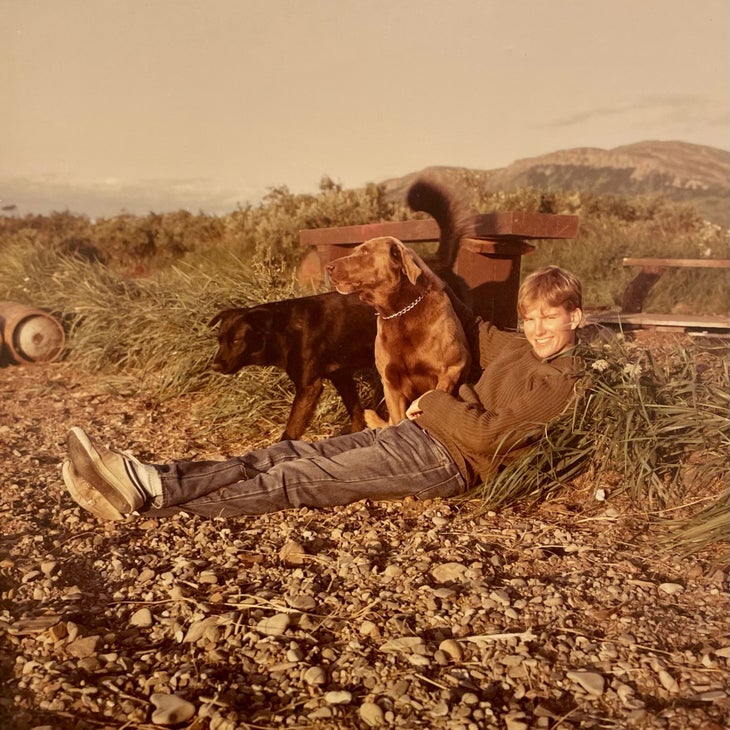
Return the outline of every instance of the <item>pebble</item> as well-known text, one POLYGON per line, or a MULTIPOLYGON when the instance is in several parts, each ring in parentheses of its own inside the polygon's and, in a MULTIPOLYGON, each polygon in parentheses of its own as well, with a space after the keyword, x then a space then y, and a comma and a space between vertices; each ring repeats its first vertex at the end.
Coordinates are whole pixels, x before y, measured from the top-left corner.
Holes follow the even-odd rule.
POLYGON ((668 692, 675 693, 679 692, 679 685, 675 678, 665 669, 661 669, 658 673, 659 679, 662 685, 668 692))
POLYGON ((456 582, 463 578, 466 571, 466 566, 461 563, 455 562, 450 562, 435 566, 430 572, 438 583, 456 582))
POLYGON ((413 636, 406 637, 399 637, 386 642, 379 647, 382 652, 390 652, 394 653, 411 651, 418 646, 423 645, 424 641, 421 637, 413 636))
POLYGON ((153 617, 151 611, 147 608, 141 608, 132 615, 130 619, 130 625, 142 628, 152 626, 153 622, 153 617))
POLYGON ((291 540, 283 545, 279 552, 279 558, 285 565, 292 566, 300 566, 304 564, 306 559, 306 552, 303 546, 298 542, 291 540))
POLYGON ((196 711, 195 705, 180 697, 173 694, 155 693, 150 696, 150 702, 154 705, 155 709, 152 714, 151 719, 154 724, 161 725, 177 725, 188 721, 195 715, 196 711))
POLYGON ((506 607, 511 604, 511 600, 509 595, 506 591, 502 589, 492 591, 489 595, 489 597, 496 602, 506 607))
POLYGON ((463 657, 463 651, 461 646, 458 641, 451 639, 446 639, 440 643, 439 648, 444 653, 453 660, 460 662, 463 657))
POLYGON ((279 636, 283 634, 290 625, 291 621, 290 615, 281 613, 263 619, 257 624, 256 629, 259 632, 269 636, 279 636))
POLYGON ((299 595, 287 597, 286 601, 289 606, 303 612, 310 612, 315 610, 317 605, 317 601, 312 595, 306 594, 299 594, 299 595))
POLYGON ((70 655, 79 659, 83 659, 91 656, 96 653, 97 647, 101 639, 101 637, 97 635, 90 636, 77 639, 67 644, 66 649, 70 655))
POLYGON ((359 629, 359 633, 364 636, 369 636, 374 638, 378 636, 380 632, 378 626, 375 622, 368 620, 364 620, 360 625, 359 629))
POLYGON ((362 721, 369 727, 377 727, 384 724, 385 719, 383 711, 379 705, 373 702, 364 702, 359 709, 359 715, 362 721))
POLYGON ((659 585, 659 590, 667 594, 671 595, 683 591, 684 587, 680 584, 667 582, 659 585))
POLYGON ((581 671, 571 671, 567 672, 566 676, 575 682, 591 695, 600 696, 604 693, 605 685, 605 680, 603 676, 595 672, 579 670, 581 671))
POLYGON ((305 683, 312 686, 316 686, 325 684, 327 680, 326 672, 320 666, 314 666, 307 669, 303 675, 303 679, 305 683))
POLYGON ((40 568, 42 572, 45 576, 50 576, 55 570, 58 564, 58 562, 54 560, 47 560, 49 561, 44 561, 40 563, 40 568))
POLYGON ((327 691, 324 696, 325 702, 332 705, 339 705, 350 704, 352 701, 352 694, 348 691, 342 690, 327 691))

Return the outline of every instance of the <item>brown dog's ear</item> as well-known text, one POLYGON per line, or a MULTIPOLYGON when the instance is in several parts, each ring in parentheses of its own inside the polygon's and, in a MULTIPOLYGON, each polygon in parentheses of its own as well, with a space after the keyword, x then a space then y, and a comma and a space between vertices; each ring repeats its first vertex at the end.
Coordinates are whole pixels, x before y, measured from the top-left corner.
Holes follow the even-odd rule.
POLYGON ((411 283, 415 284, 422 271, 421 267, 419 265, 420 260, 414 252, 398 241, 400 245, 400 250, 402 266, 403 271, 411 283))

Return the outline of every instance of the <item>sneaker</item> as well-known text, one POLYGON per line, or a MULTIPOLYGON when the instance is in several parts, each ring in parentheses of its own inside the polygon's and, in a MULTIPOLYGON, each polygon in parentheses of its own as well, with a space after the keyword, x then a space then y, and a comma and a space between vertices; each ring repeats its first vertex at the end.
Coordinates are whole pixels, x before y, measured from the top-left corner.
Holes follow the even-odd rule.
POLYGON ((63 464, 62 469, 63 480, 68 492, 75 502, 86 511, 90 512, 103 521, 121 520, 125 517, 99 492, 92 487, 88 482, 78 475, 70 461, 66 460, 63 464))
POLYGON ((74 471, 117 510, 122 514, 132 513, 144 506, 149 496, 140 477, 140 472, 144 473, 145 466, 133 457, 102 446, 95 446, 81 428, 74 427, 68 432, 67 445, 74 471))

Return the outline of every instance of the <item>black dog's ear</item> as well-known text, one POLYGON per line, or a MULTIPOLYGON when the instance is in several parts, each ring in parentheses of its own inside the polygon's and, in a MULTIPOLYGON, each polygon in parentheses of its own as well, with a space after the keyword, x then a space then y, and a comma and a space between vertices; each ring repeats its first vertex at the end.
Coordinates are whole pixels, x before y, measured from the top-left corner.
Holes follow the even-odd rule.
POLYGON ((228 308, 219 312, 208 322, 208 326, 212 328, 216 326, 220 322, 222 322, 228 319, 237 314, 239 314, 244 310, 232 308, 228 308))
POLYGON ((252 328, 262 332, 268 331, 271 329, 273 320, 273 314, 268 307, 261 306, 252 308, 246 312, 246 320, 252 328))

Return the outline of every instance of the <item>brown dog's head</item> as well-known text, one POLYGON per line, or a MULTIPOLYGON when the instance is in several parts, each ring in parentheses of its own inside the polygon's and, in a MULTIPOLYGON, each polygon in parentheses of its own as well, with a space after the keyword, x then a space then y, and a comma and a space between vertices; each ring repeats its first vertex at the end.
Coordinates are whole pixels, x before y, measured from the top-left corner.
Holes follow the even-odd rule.
POLYGON ((358 293, 363 301, 377 304, 379 300, 398 288, 404 279, 414 285, 423 272, 421 265, 425 266, 417 255, 396 238, 388 236, 368 240, 356 247, 352 254, 332 261, 326 268, 328 276, 340 294, 358 293))
POLYGON ((271 354, 267 345, 270 333, 271 313, 258 307, 247 309, 234 308, 221 311, 210 320, 209 326, 214 327, 219 324, 218 339, 218 349, 210 366, 212 370, 225 374, 233 374, 246 365, 276 365, 278 362, 271 362, 271 354))

